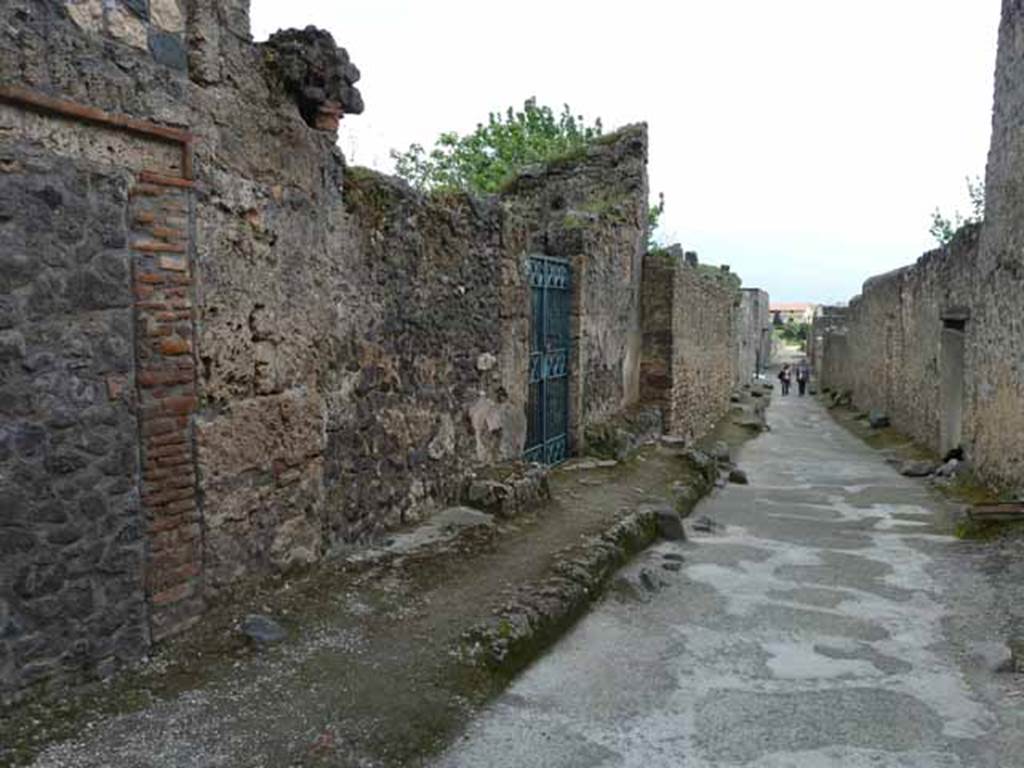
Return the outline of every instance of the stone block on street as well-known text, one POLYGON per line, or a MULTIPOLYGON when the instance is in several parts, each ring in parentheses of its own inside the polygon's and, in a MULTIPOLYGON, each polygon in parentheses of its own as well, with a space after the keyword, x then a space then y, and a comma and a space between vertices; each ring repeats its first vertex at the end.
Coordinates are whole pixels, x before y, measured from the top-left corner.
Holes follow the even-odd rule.
POLYGON ((659 536, 668 540, 686 540, 686 535, 679 514, 669 507, 656 509, 655 511, 659 536))
POLYGON ((925 460, 919 461, 908 461, 903 463, 900 468, 900 474, 907 477, 926 477, 932 475, 937 470, 937 465, 933 462, 925 460))

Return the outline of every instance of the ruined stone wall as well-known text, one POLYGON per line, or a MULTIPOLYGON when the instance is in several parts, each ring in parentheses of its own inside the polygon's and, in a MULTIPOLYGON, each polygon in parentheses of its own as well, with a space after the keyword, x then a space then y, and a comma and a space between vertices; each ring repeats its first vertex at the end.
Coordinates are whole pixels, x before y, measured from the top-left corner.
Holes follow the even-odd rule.
POLYGON ((360 169, 348 173, 339 190, 340 164, 310 176, 329 179, 315 203, 294 188, 281 191, 233 181, 245 199, 224 199, 210 212, 200 208, 201 382, 206 404, 199 421, 200 464, 206 501, 208 587, 216 589, 245 576, 312 563, 336 543, 367 540, 457 499, 460 487, 476 467, 521 456, 526 432, 529 290, 525 281, 526 258, 533 253, 569 256, 575 265, 577 353, 573 365, 578 424, 616 412, 629 402, 630 364, 638 303, 630 273, 643 225, 646 135, 633 130, 587 154, 520 178, 501 199, 423 198, 401 183, 360 169), (565 225, 573 206, 589 206, 587 218, 565 225), (602 290, 614 299, 598 303, 602 290), (207 249, 218 256, 205 263, 207 249))
MULTIPOLYGON (((4 27, 0 31, 0 69, 5 87, 25 87, 93 107, 173 125, 188 125, 186 54, 184 44, 185 16, 181 0, 112 0, 77 0, 73 1, 12 0, 4 5, 4 27)), ((117 141, 110 147, 111 159, 116 161, 117 141)))
POLYGON ((852 374, 850 370, 852 361, 848 351, 848 338, 846 330, 834 330, 824 333, 820 346, 820 359, 816 370, 820 386, 838 394, 850 393, 852 374))
POLYGON ((976 428, 971 392, 976 390, 970 355, 979 346, 978 329, 969 319, 971 307, 977 304, 975 279, 978 250, 978 230, 972 227, 962 231, 948 247, 926 254, 903 276, 899 310, 903 345, 893 352, 895 363, 890 374, 891 400, 895 416, 894 423, 921 443, 943 452, 941 429, 944 407, 941 394, 942 377, 951 374, 943 360, 943 330, 947 322, 965 322, 964 348, 967 354, 962 377, 965 389, 963 424, 965 446, 972 455, 976 428))
POLYGON ((839 392, 851 391, 855 405, 865 411, 878 410, 888 415, 894 426, 937 452, 942 449, 941 427, 944 407, 941 396, 943 327, 948 323, 965 322, 965 387, 963 433, 965 447, 971 454, 978 428, 972 394, 976 388, 972 354, 983 341, 978 338, 978 329, 971 319, 977 300, 978 227, 963 229, 948 247, 925 254, 915 265, 867 280, 862 295, 852 300, 846 314, 815 325, 823 332, 823 384, 839 392))
POLYGON ((502 210, 496 201, 478 201, 462 195, 428 199, 394 179, 363 170, 349 172, 345 187, 345 204, 352 245, 338 254, 346 283, 354 288, 339 319, 335 364, 320 375, 326 406, 327 449, 325 470, 329 523, 338 540, 357 540, 418 518, 458 498, 460 486, 475 467, 521 457, 525 436, 525 384, 528 374, 525 270, 502 249, 502 210), (517 294, 505 310, 509 290, 517 294))
POLYGON ((1024 195, 1020 184, 1024 167, 1024 33, 1024 8, 1018 0, 1004 0, 996 69, 993 132, 986 174, 986 207, 978 258, 974 307, 968 325, 970 367, 973 379, 969 392, 974 420, 974 462, 993 480, 1017 489, 1024 489, 1024 300, 1024 195))
POLYGON ((323 375, 339 365, 343 312, 358 287, 347 282, 344 257, 349 239, 342 202, 344 163, 334 148, 334 133, 311 130, 295 102, 265 73, 265 51, 248 43, 247 15, 202 5, 190 12, 190 66, 197 177, 202 191, 195 209, 199 411, 196 420, 197 461, 205 528, 205 589, 211 596, 244 579, 315 564, 331 542, 324 475, 329 393, 323 375))
POLYGON ((735 313, 740 302, 738 293, 730 282, 703 275, 695 268, 682 264, 676 271, 674 285, 673 342, 673 361, 672 408, 667 430, 674 435, 696 438, 708 432, 727 411, 736 378, 737 346, 735 313))
POLYGON ((179 559, 179 549, 199 539, 195 518, 195 480, 188 442, 188 420, 195 398, 180 393, 195 386, 190 359, 180 370, 183 383, 144 388, 164 344, 189 351, 192 333, 187 263, 189 183, 165 185, 185 174, 187 138, 179 131, 148 134, 126 116, 153 117, 176 125, 186 124, 183 24, 177 4, 154 0, 152 6, 93 3, 14 2, 7 5, 0 43, 0 229, 2 260, 0 398, 0 529, 0 699, 10 700, 32 686, 111 673, 122 663, 141 656, 162 626, 156 596, 175 604, 194 588, 194 558, 179 559), (93 108, 61 115, 46 107, 55 97, 87 99, 93 108), (118 109, 120 121, 110 122, 98 109, 118 109), (27 90, 37 98, 27 106, 17 100, 27 90), (172 199, 175 212, 162 211, 160 201, 172 199))
POLYGON ((681 247, 671 246, 665 254, 651 253, 645 255, 642 278, 642 333, 641 398, 644 403, 657 407, 661 410, 664 422, 668 423, 671 412, 673 369, 673 322, 675 310, 675 273, 682 259, 681 247))
MULTIPOLYGON (((134 658, 149 637, 143 592, 144 529, 140 512, 136 403, 133 382, 132 288, 125 210, 130 182, 126 175, 83 162, 73 163, 22 147, 17 161, 5 165, 0 177, 0 699, 7 700, 19 689, 61 674, 73 677, 88 667, 111 671, 121 659, 134 658)), ((4 146, 0 154, 9 161, 11 146, 4 146)))
POLYGON ((744 384, 750 382, 756 374, 761 373, 770 364, 771 352, 771 317, 769 309, 769 296, 765 291, 758 289, 742 289, 740 296, 740 303, 736 315, 737 328, 736 335, 737 360, 736 367, 736 384, 744 384))
POLYGON ((681 249, 673 248, 647 254, 644 261, 643 290, 644 295, 642 389, 645 401, 662 407, 667 431, 676 436, 694 439, 706 434, 727 411, 737 378, 740 293, 734 282, 714 275, 684 260, 681 249))
POLYGON ((634 400, 638 300, 635 256, 643 235, 646 182, 646 131, 640 126, 614 134, 588 152, 521 175, 497 198, 479 199, 458 195, 423 197, 400 182, 358 168, 347 172, 344 193, 347 233, 333 260, 343 275, 344 309, 336 324, 337 356, 330 368, 318 374, 326 412, 325 484, 327 517, 332 540, 355 541, 428 514, 435 507, 456 501, 461 484, 479 467, 520 458, 525 445, 529 365, 530 290, 526 279, 530 255, 561 256, 572 262, 574 287, 572 384, 575 408, 569 411, 574 426, 582 427, 618 413, 634 400))
POLYGON ((647 126, 638 124, 605 136, 581 154, 526 172, 512 182, 501 196, 505 213, 504 243, 508 252, 521 261, 531 253, 566 258, 573 267, 573 335, 578 349, 572 362, 570 425, 575 450, 584 450, 587 430, 601 425, 638 401, 640 390, 640 281, 647 229, 647 126))
POLYGON ((179 632, 198 619, 207 602, 247 579, 313 564, 333 545, 366 540, 456 499, 462 482, 479 466, 521 456, 525 434, 529 296, 524 265, 529 254, 565 256, 574 266, 573 428, 578 448, 586 425, 612 416, 636 400, 639 386, 639 258, 646 231, 646 131, 641 125, 613 135, 583 154, 523 174, 500 199, 424 198, 391 179, 347 170, 334 144, 338 118, 362 110, 357 70, 325 32, 292 30, 253 46, 245 0, 71 0, 14 2, 0 34, 0 237, 4 238, 4 291, 0 298, 0 493, 5 501, 0 568, 0 685, 5 699, 38 681, 109 673, 119 662, 143 655, 151 641, 179 632))
MULTIPOLYGON (((10 246, 4 255, 24 264, 26 278, 6 286, 2 300, 12 348, 39 361, 38 378, 12 374, 25 366, 13 355, 3 381, 3 443, 23 448, 0 478, 0 492, 17 503, 0 522, 20 548, 0 560, 0 685, 5 700, 34 683, 108 673, 121 661, 144 655, 150 641, 180 631, 199 618, 207 592, 279 554, 284 560, 309 541, 291 520, 316 518, 312 557, 319 555, 321 520, 307 500, 324 497, 316 460, 323 447, 323 419, 306 356, 318 339, 281 336, 282 355, 257 345, 277 330, 273 318, 285 314, 287 331, 331 317, 334 297, 317 288, 337 219, 320 203, 332 194, 340 204, 341 159, 332 153, 333 137, 310 129, 280 77, 262 76, 268 52, 248 43, 247 3, 192 2, 188 11, 176 1, 89 2, 14 2, 0 32, 0 189, 8 202, 0 225, 10 246), (245 517, 247 537, 225 558, 219 522, 232 516, 245 517), (34 189, 59 223, 51 240, 38 236, 46 217, 24 201, 34 189), (23 496, 23 478, 31 478, 32 498, 49 510, 47 525, 23 496), (63 333, 34 324, 34 312, 45 310, 60 320, 63 333), (200 126, 203 136, 194 150, 184 126, 200 126), (207 348, 196 344, 197 319, 207 348), (191 83, 186 60, 198 63, 191 83), (248 290, 263 279, 268 291, 248 290), (60 613, 61 600, 77 604, 60 613)), ((346 70, 338 89, 343 90, 356 73, 346 70)))
POLYGON ((847 320, 847 307, 841 306, 819 305, 816 309, 807 340, 807 357, 812 369, 813 375, 821 386, 831 386, 825 382, 827 376, 825 369, 826 365, 825 350, 827 337, 834 334, 845 333, 847 320))
POLYGON ((1019 488, 1024 484, 1024 303, 1020 298, 1024 289, 1024 204, 1019 181, 1024 168, 1024 61, 1020 41, 1024 35, 1024 8, 1018 0, 1004 0, 996 70, 992 141, 987 166, 985 220, 979 231, 968 227, 948 248, 925 255, 915 266, 868 282, 863 297, 850 306, 850 324, 844 356, 842 346, 826 342, 826 368, 835 370, 842 387, 851 389, 861 407, 887 408, 894 423, 930 447, 943 447, 942 424, 948 413, 943 398, 942 326, 962 327, 964 351, 963 444, 978 473, 993 484, 1019 488))

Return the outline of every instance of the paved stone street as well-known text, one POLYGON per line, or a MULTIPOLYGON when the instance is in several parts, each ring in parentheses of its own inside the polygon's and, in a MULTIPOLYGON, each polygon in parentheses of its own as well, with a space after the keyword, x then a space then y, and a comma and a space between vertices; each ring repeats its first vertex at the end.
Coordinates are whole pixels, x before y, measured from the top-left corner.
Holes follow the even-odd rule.
POLYGON ((1018 681, 993 670, 1007 659, 1007 590, 1018 589, 999 545, 960 542, 950 536, 952 510, 922 484, 900 477, 879 454, 837 425, 817 401, 793 396, 775 399, 768 416, 773 430, 746 446, 738 463, 750 473, 751 486, 730 486, 702 504, 689 522, 690 542, 659 544, 623 572, 619 589, 546 656, 523 675, 437 764, 446 768, 457 766, 757 766, 761 767, 890 766, 929 768, 1024 765, 1024 716, 1018 681), (654 593, 642 586, 644 570, 662 585, 654 593))

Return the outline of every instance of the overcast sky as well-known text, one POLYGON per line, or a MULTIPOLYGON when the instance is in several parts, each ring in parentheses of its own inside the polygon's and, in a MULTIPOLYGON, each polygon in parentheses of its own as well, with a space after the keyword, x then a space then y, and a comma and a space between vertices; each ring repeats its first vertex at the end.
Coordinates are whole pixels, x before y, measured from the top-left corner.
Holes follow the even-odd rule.
POLYGON ((650 189, 666 194, 661 240, 680 242, 707 263, 728 263, 751 286, 765 287, 779 301, 840 301, 853 296, 867 277, 911 262, 932 245, 927 230, 933 208, 968 210, 965 175, 984 175, 990 130, 999 0, 628 0, 525 0, 497 3, 486 0, 252 0, 253 33, 258 41, 280 28, 313 24, 330 30, 360 68, 366 113, 344 119, 339 142, 350 162, 391 171, 390 150, 417 142, 429 146, 441 131, 469 132, 489 113, 534 97, 554 107, 565 103, 589 118, 600 117, 607 129, 642 120, 650 124, 650 189))

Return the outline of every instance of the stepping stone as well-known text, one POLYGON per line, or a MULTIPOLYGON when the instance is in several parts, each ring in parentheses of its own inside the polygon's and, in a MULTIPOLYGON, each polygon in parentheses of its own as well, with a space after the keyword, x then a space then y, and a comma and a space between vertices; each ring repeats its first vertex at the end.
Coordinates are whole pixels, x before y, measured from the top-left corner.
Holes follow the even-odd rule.
POLYGON ((729 481, 735 484, 745 485, 749 485, 749 479, 745 471, 735 468, 729 474, 729 481))
POLYGON ((694 521, 691 526, 694 531, 705 533, 717 533, 723 531, 725 527, 723 524, 717 522, 706 516, 701 516, 694 521))
POLYGON ((251 614, 245 618, 241 626, 241 630, 250 640, 258 645, 266 645, 275 644, 283 641, 287 638, 287 634, 283 627, 271 618, 263 615, 251 614))
POLYGON ((649 570, 643 568, 639 575, 639 579, 642 586, 649 592, 656 592, 660 587, 660 582, 656 580, 649 570))

